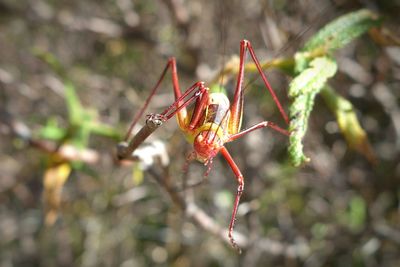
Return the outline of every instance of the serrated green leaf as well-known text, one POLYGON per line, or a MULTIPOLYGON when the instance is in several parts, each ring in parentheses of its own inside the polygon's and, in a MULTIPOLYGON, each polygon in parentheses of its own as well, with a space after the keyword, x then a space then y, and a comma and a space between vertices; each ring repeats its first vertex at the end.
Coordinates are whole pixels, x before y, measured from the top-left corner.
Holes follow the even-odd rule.
POLYGON ((289 143, 289 147, 288 149, 291 161, 294 166, 298 166, 310 160, 304 155, 302 140, 304 138, 308 124, 308 119, 313 108, 315 96, 318 94, 322 87, 326 84, 327 80, 335 74, 337 70, 337 63, 328 57, 319 57, 310 62, 310 66, 293 79, 289 86, 289 95, 292 99, 292 103, 289 110, 290 123, 289 128, 290 134, 289 143))
POLYGON ((336 19, 324 27, 305 44, 302 51, 312 51, 318 49, 322 49, 328 52, 332 52, 344 46, 370 29, 375 26, 379 26, 381 21, 377 15, 371 11, 366 9, 361 10, 344 15, 336 19))
MULTIPOLYGON (((301 52, 295 55, 295 72, 300 74, 290 83, 289 95, 292 99, 292 104, 290 108, 290 136, 289 153, 293 165, 298 166, 304 162, 309 160, 304 154, 302 140, 305 134, 307 128, 308 118, 312 109, 315 97, 326 84, 327 80, 335 74, 337 70, 337 64, 326 55, 344 46, 367 31, 371 28, 380 24, 380 20, 377 15, 368 10, 361 10, 340 17, 330 23, 322 29, 307 42, 301 52)), ((364 131, 360 127, 355 114, 347 114, 343 113, 336 113, 341 129, 350 145, 359 151, 363 151, 371 161, 374 158, 373 154, 364 131), (343 131, 342 127, 347 128, 343 131)))
POLYGON ((313 93, 311 94, 303 94, 298 96, 294 99, 290 108, 290 120, 289 131, 290 133, 288 150, 291 162, 294 166, 298 166, 305 162, 309 162, 309 158, 306 157, 303 152, 303 145, 302 141, 305 135, 307 128, 308 118, 312 109, 315 96, 317 94, 313 93))
POLYGON ((289 97, 295 97, 300 94, 308 94, 312 92, 317 92, 323 87, 326 82, 328 78, 332 77, 337 71, 337 65, 335 61, 327 57, 320 57, 311 61, 310 66, 306 69, 299 75, 292 80, 289 87, 289 97))
POLYGON ((310 59, 308 56, 308 52, 297 52, 294 57, 295 59, 294 73, 297 74, 298 74, 308 67, 310 59))

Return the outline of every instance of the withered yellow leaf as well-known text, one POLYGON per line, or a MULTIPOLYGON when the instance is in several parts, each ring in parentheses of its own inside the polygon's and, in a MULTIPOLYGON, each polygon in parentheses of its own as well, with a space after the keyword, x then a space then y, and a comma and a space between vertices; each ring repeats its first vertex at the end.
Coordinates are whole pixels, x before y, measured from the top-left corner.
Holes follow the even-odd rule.
POLYGON ((45 172, 43 184, 44 184, 44 189, 43 196, 45 208, 45 223, 48 225, 52 225, 56 220, 58 215, 58 211, 61 203, 61 196, 62 188, 66 181, 71 171, 71 167, 69 163, 65 162, 60 163, 53 163, 49 165, 45 172))

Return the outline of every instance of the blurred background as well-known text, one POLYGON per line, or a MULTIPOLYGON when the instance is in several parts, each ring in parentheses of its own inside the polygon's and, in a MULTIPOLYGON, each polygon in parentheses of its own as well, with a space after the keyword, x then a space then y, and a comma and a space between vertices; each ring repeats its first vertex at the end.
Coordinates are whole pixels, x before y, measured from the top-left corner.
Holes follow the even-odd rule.
MULTIPOLYGON (((396 47, 380 47, 366 34, 335 54, 339 64, 339 71, 330 84, 354 105, 359 119, 368 136, 377 160, 375 164, 362 155, 348 148, 333 115, 318 96, 305 140, 305 150, 312 162, 297 169, 290 165, 287 154, 287 138, 267 129, 254 132, 226 146, 244 174, 246 184, 235 228, 249 241, 240 255, 219 237, 203 229, 173 201, 162 185, 164 179, 177 188, 203 181, 200 185, 181 190, 178 194, 185 195, 221 227, 228 227, 237 185, 232 171, 220 155, 216 158, 208 178, 202 178, 207 168, 196 162, 191 164, 187 173, 182 172, 186 156, 191 150, 173 119, 155 133, 153 139, 164 144, 170 157, 167 178, 158 161, 119 166, 114 159, 115 147, 161 74, 169 56, 176 56, 181 86, 185 89, 196 81, 210 81, 233 55, 238 55, 240 40, 245 38, 251 41, 260 60, 291 56, 314 33, 328 22, 342 14, 362 8, 370 8, 385 17, 385 26, 399 36, 399 1, 252 0, 248 1, 201 0, 125 0, 107 1, 1 0, 0 8, 0 266, 271 266, 400 266, 400 89, 400 49, 396 47), (67 151, 62 155, 53 152, 61 147, 67 151)), ((271 99, 257 79, 246 92, 244 126, 270 119, 283 127, 284 123, 271 99)), ((161 111, 174 102, 169 76, 145 113, 161 111)), ((286 89, 290 78, 283 73, 272 70, 266 73, 287 111, 289 103, 286 89)), ((230 97, 234 88, 227 86, 230 97)), ((162 153, 162 145, 155 152, 162 153)))

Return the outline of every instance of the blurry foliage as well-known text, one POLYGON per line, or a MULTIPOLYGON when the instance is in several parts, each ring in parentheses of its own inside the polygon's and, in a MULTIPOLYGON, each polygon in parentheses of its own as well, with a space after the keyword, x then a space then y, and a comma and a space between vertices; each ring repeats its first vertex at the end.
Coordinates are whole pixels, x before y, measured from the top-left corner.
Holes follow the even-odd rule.
MULTIPOLYGON (((380 46, 358 36, 380 22, 371 11, 349 12, 365 6, 356 1, 337 1, 321 14, 325 1, 93 1, 36 1, 3 1, 0 5, 2 19, 0 39, 1 142, 0 167, 0 266, 325 266, 399 266, 400 220, 398 204, 400 196, 398 132, 399 74, 397 49, 385 50, 380 45, 398 45, 397 29, 375 28, 369 33, 380 46), (228 147, 246 178, 246 187, 239 210, 237 230, 254 242, 240 257, 227 245, 189 220, 153 182, 158 170, 144 171, 137 165, 124 168, 115 166, 110 153, 120 136, 119 127, 128 125, 132 115, 142 106, 148 90, 156 81, 167 56, 176 55, 182 88, 194 82, 196 75, 210 78, 222 64, 218 59, 231 64, 221 72, 226 79, 228 95, 231 90, 228 80, 237 70, 237 57, 228 58, 229 54, 237 54, 239 39, 251 40, 259 58, 268 58, 270 50, 280 46, 271 45, 271 39, 290 40, 309 24, 314 32, 322 26, 314 20, 316 14, 325 21, 346 12, 350 13, 312 36, 294 57, 280 58, 276 54, 262 64, 264 69, 277 69, 296 77, 291 86, 294 98, 319 91, 324 104, 317 97, 312 110, 304 109, 300 126, 305 138, 298 136, 297 140, 305 143, 307 155, 312 160, 302 168, 295 168, 287 160, 286 139, 269 131, 257 131, 228 147), (31 143, 11 136, 3 125, 3 109, 32 127, 35 140, 50 142, 57 148, 43 152, 30 148, 31 143), (362 83, 348 74, 341 65, 343 57, 357 63, 372 78, 370 83, 362 83), (345 137, 347 144, 378 165, 372 165, 347 149, 339 130, 345 137), (87 161, 87 155, 99 157, 95 164, 87 161), (61 82, 61 90, 54 84, 54 77, 61 82), (390 105, 380 99, 393 99, 390 105), (313 85, 300 88, 299 83, 313 85), (378 82, 385 90, 377 88, 378 82)), ((193 199, 223 227, 228 223, 236 184, 227 165, 216 160, 206 184, 179 193, 193 199)), ((255 81, 245 100, 244 125, 267 119, 279 121, 271 101, 255 81)), ((170 122, 159 134, 168 142, 173 160, 169 165, 170 181, 179 188, 184 178, 181 171, 186 152, 182 136, 174 133, 177 126, 170 122)), ((393 1, 367 1, 391 21, 398 25, 398 8, 393 1)), ((152 109, 157 111, 170 104, 173 98, 166 87, 154 100, 152 109)), ((188 174, 188 183, 200 180, 204 173, 203 167, 193 163, 188 174)), ((286 82, 268 71, 269 76, 282 99, 285 94, 286 82)), ((295 160, 299 165, 305 157, 300 145, 295 160)), ((257 72, 253 63, 247 63, 246 72, 257 72)), ((302 41, 288 41, 292 47, 302 41)), ((217 76, 212 83, 222 85, 217 76)))
MULTIPOLYGON (((336 62, 326 57, 331 55, 334 51, 343 47, 373 27, 379 26, 381 22, 377 15, 368 10, 360 10, 343 16, 328 24, 312 37, 306 43, 299 53, 295 55, 296 62, 295 69, 297 74, 289 86, 289 95, 292 99, 289 116, 291 120, 289 129, 291 133, 289 148, 289 154, 294 165, 298 166, 302 163, 309 160, 303 153, 303 149, 302 140, 305 134, 309 117, 313 107, 315 97, 325 85, 328 79, 333 77, 337 70, 336 62), (319 56, 309 57, 310 54, 319 56)), ((328 105, 332 111, 337 115, 337 119, 341 130, 345 136, 348 143, 351 147, 361 152, 369 152, 366 157, 369 159, 373 158, 371 149, 364 131, 359 125, 357 118, 351 111, 352 107, 351 103, 347 101, 347 112, 340 112, 339 109, 343 110, 340 105, 328 105), (343 121, 352 121, 347 124, 343 121)), ((332 90, 331 95, 325 98, 326 102, 334 102, 333 98, 339 99, 332 90)))
MULTIPOLYGON (((45 221, 47 225, 51 225, 55 223, 61 203, 61 197, 62 189, 68 178, 72 169, 80 170, 84 167, 83 163, 97 164, 99 156, 96 151, 89 149, 90 135, 94 134, 118 140, 121 138, 119 131, 109 125, 99 122, 96 114, 96 110, 84 108, 81 104, 73 84, 69 81, 64 82, 65 103, 67 108, 68 116, 67 125, 63 127, 57 121, 57 117, 49 117, 45 126, 40 128, 37 134, 38 140, 50 140, 56 142, 55 151, 50 151, 46 163, 46 168, 44 173, 43 184, 44 188, 43 197, 46 210, 45 215, 45 221)), ((45 62, 60 76, 66 81, 66 72, 59 61, 51 53, 35 50, 34 53, 45 62)))
POLYGON ((333 91, 333 89, 328 86, 325 86, 321 93, 326 103, 330 110, 334 113, 340 129, 344 136, 349 147, 357 151, 362 154, 372 163, 376 163, 376 159, 374 153, 370 144, 368 138, 357 117, 351 102, 340 96, 333 91))
POLYGON ((305 44, 301 51, 312 53, 321 50, 325 53, 331 53, 343 47, 369 30, 373 27, 379 26, 381 24, 381 20, 378 15, 367 9, 349 13, 336 19, 327 25, 310 38, 305 44))
POLYGON ((310 160, 303 155, 303 146, 301 142, 307 129, 308 120, 314 104, 315 97, 323 87, 329 78, 330 78, 337 72, 337 65, 333 60, 327 57, 319 57, 314 59, 309 63, 309 67, 304 68, 292 81, 289 87, 289 96, 293 99, 289 110, 290 122, 289 130, 290 134, 289 154, 290 154, 293 165, 298 166, 303 162, 309 161, 310 160))
POLYGON ((43 195, 44 203, 46 211, 45 212, 45 221, 47 225, 53 225, 57 218, 61 202, 61 195, 63 186, 68 178, 71 172, 71 168, 70 164, 61 160, 56 161, 55 156, 51 156, 49 160, 48 165, 45 171, 43 181, 44 190, 43 195))

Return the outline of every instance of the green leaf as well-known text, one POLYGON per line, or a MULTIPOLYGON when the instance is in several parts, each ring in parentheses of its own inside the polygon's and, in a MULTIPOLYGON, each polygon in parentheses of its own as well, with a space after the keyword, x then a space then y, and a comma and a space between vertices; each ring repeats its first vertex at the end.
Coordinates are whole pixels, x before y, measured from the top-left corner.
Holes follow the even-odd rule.
POLYGON ((69 141, 71 143, 77 147, 80 148, 84 148, 88 146, 90 135, 90 130, 85 123, 84 123, 76 127, 71 129, 72 133, 71 137, 69 141))
POLYGON ((83 113, 83 109, 81 105, 80 101, 76 93, 75 88, 72 83, 66 81, 65 86, 65 98, 67 106, 69 118, 69 122, 73 125, 80 125, 84 118, 83 113))
MULTIPOLYGON (((330 53, 344 46, 370 29, 375 26, 379 26, 381 21, 377 15, 365 9, 342 16, 328 24, 309 40, 301 51, 295 55, 295 73, 300 73, 290 84, 289 91, 289 95, 292 99, 292 103, 290 109, 290 136, 289 153, 293 165, 298 166, 304 162, 310 160, 304 155, 302 140, 306 132, 307 128, 308 119, 314 104, 314 98, 326 84, 327 80, 335 74, 337 70, 337 63, 328 57, 330 53)), ((358 122, 357 118, 353 112, 341 110, 333 98, 331 106, 337 117, 338 123, 350 146, 363 153, 372 161, 374 161, 374 156, 365 133, 358 122)), ((351 103, 346 100, 347 104, 351 106, 351 103)), ((343 98, 341 104, 345 103, 343 98)))
POLYGON ((304 138, 307 128, 308 118, 312 109, 315 96, 317 94, 313 93, 311 94, 303 94, 298 96, 294 99, 290 108, 290 121, 289 130, 290 134, 289 141, 289 145, 288 149, 291 162, 294 166, 298 166, 305 162, 309 162, 309 158, 306 157, 303 152, 303 146, 302 139, 304 138))
POLYGON ((296 52, 294 59, 295 58, 294 63, 295 61, 294 69, 294 73, 297 74, 298 74, 308 67, 308 66, 310 62, 309 53, 307 52, 296 52))
POLYGON ((327 224, 317 222, 317 223, 314 224, 311 229, 311 232, 314 238, 319 239, 323 239, 328 233, 329 228, 327 224))
POLYGON ((56 119, 54 118, 50 118, 47 122, 47 124, 42 128, 40 130, 38 134, 39 136, 39 138, 47 139, 57 141, 64 139, 67 133, 65 129, 59 127, 59 126, 56 119))
POLYGON ((92 121, 88 123, 88 127, 92 133, 99 135, 108 137, 113 138, 117 140, 120 140, 122 137, 119 130, 118 132, 114 127, 101 123, 97 121, 92 121))
POLYGON ((341 223, 347 226, 351 230, 355 232, 358 232, 363 229, 367 216, 367 205, 363 197, 359 195, 353 195, 349 201, 348 204, 347 210, 342 210, 337 213, 338 219, 341 223))
POLYGON ((359 196, 354 196, 351 200, 349 204, 349 210, 348 214, 349 226, 354 230, 360 230, 364 224, 366 217, 366 206, 365 202, 363 198, 359 196))
POLYGON ((302 51, 308 51, 310 52, 319 49, 329 52, 332 52, 344 46, 370 29, 375 26, 379 26, 381 22, 380 18, 374 13, 366 9, 361 10, 344 15, 336 19, 324 27, 305 44, 302 51))
POLYGON ((289 87, 289 97, 293 98, 301 94, 308 94, 312 92, 318 92, 325 84, 328 78, 333 77, 337 70, 337 65, 335 61, 327 57, 319 57, 311 61, 310 66, 306 69, 299 75, 292 80, 289 87))
POLYGON ((33 48, 32 51, 33 54, 41 60, 48 64, 51 69, 61 77, 65 78, 65 70, 63 66, 57 58, 51 53, 47 51, 44 51, 39 48, 33 48))
POLYGON ((288 148, 291 161, 294 166, 298 166, 310 160, 304 155, 302 141, 305 135, 308 125, 308 120, 314 104, 315 97, 324 86, 329 78, 335 74, 337 70, 337 63, 328 57, 319 57, 310 62, 310 66, 293 79, 289 86, 289 95, 292 99, 292 103, 289 110, 290 123, 289 128, 290 133, 289 144, 289 148, 288 148))

